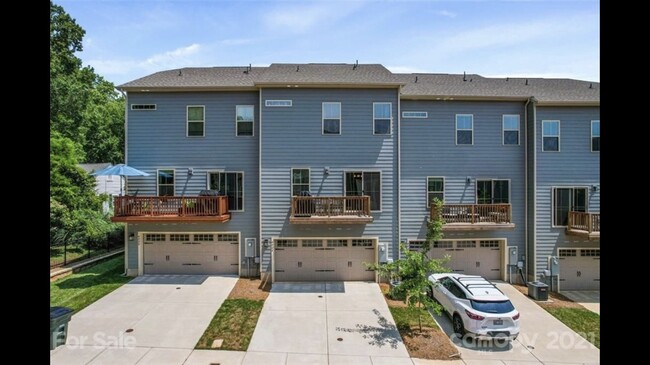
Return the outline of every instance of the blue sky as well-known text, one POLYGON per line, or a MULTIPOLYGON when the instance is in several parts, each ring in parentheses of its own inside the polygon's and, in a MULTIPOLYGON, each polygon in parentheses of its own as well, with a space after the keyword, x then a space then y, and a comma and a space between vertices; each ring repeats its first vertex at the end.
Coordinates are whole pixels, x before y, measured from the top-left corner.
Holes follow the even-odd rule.
POLYGON ((117 85, 161 70, 195 66, 265 66, 271 63, 297 63, 320 62, 345 63, 380 63, 395 72, 476 73, 485 76, 565 77, 596 81, 600 79, 600 3, 596 0, 568 1, 467 1, 401 0, 385 1, 359 0, 302 1, 148 0, 53 0, 66 10, 86 31, 83 51, 77 55, 100 74, 117 85))

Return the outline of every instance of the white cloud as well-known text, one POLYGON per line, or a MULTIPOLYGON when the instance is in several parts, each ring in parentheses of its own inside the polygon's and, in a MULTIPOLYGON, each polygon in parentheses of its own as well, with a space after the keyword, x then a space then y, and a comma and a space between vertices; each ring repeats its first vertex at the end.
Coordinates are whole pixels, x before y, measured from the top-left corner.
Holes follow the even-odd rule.
POLYGON ((456 13, 449 11, 445 10, 441 10, 439 11, 434 11, 433 13, 436 15, 438 15, 450 18, 454 18, 458 15, 456 13))
POLYGON ((389 70, 394 73, 427 73, 432 72, 420 68, 407 66, 388 66, 384 66, 389 70))
POLYGON ((341 2, 325 2, 299 6, 292 2, 289 6, 284 5, 276 9, 271 11, 264 16, 264 22, 270 28, 276 30, 287 31, 295 33, 302 33, 312 29, 320 25, 331 25, 339 19, 343 18, 356 11, 363 6, 362 1, 355 1, 351 2, 346 2, 344 7, 341 2))
POLYGON ((148 58, 139 64, 144 68, 152 67, 157 68, 173 68, 190 64, 192 61, 191 57, 199 52, 202 47, 198 44, 195 43, 188 46, 178 48, 174 50, 156 54, 148 58))

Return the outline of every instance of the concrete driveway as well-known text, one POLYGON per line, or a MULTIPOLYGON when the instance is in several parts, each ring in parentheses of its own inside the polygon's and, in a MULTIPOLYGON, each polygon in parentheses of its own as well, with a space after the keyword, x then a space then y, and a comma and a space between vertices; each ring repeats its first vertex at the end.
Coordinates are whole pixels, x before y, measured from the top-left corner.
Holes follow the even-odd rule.
POLYGON ((382 364, 412 364, 378 284, 369 282, 315 282, 311 283, 275 283, 265 303, 243 363, 252 356, 258 356, 267 364, 382 364))
POLYGON ((594 346, 510 285, 506 283, 497 283, 498 288, 508 296, 521 315, 520 324, 520 334, 516 340, 509 343, 463 340, 457 339, 453 332, 451 321, 447 315, 433 316, 440 326, 450 337, 459 350, 462 356, 462 361, 457 361, 458 364, 476 365, 536 364, 559 365, 588 364, 599 364, 600 350, 594 346))
POLYGON ((587 309, 600 315, 600 291, 562 291, 561 294, 583 306, 587 309))
POLYGON ((234 286, 237 280, 235 276, 175 275, 148 275, 136 278, 72 316, 69 326, 66 345, 60 346, 51 352, 51 364, 123 364, 183 364, 190 354, 214 315, 234 286))

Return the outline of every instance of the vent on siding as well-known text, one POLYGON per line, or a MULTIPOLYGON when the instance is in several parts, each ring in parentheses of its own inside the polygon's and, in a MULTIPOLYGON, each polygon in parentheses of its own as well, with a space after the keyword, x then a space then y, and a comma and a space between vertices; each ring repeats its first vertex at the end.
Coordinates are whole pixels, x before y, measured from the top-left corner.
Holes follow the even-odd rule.
POLYGON ((156 110, 156 104, 131 104, 131 110, 156 110))
POLYGON ((268 107, 292 107, 292 100, 265 100, 265 106, 268 107))

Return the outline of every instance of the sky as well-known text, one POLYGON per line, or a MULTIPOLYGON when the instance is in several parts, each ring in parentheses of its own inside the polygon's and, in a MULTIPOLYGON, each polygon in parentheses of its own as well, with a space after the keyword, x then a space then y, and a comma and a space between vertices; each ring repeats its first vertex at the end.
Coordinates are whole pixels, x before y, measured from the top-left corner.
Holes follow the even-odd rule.
POLYGON ((159 71, 184 67, 241 66, 267 66, 272 63, 379 63, 393 72, 471 73, 489 77, 555 77, 600 81, 600 4, 599 0, 479 1, 394 0, 390 1, 366 0, 269 0, 263 1, 233 0, 53 0, 65 9, 86 32, 79 58, 107 80, 118 85, 159 71))

